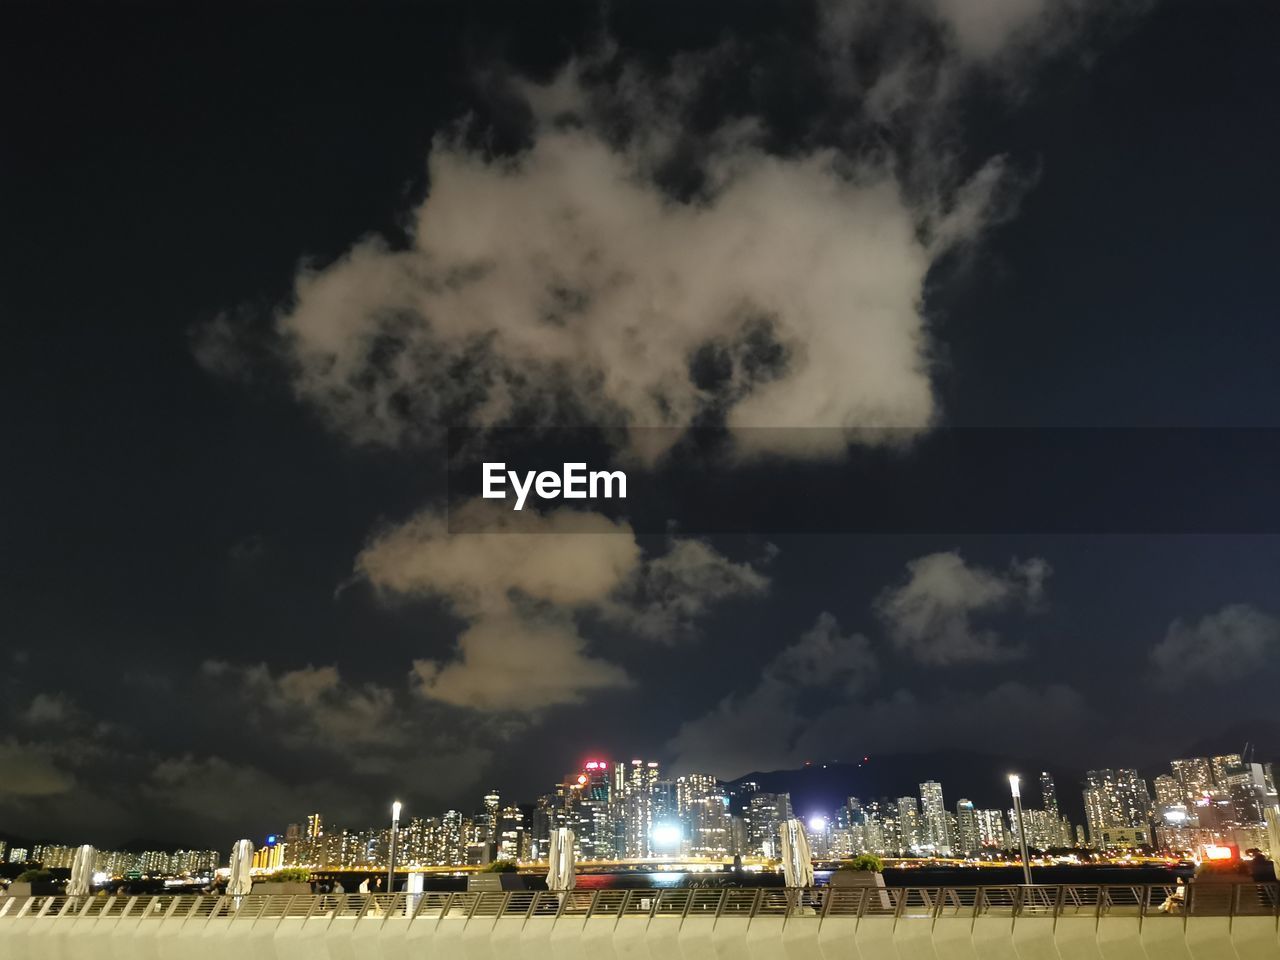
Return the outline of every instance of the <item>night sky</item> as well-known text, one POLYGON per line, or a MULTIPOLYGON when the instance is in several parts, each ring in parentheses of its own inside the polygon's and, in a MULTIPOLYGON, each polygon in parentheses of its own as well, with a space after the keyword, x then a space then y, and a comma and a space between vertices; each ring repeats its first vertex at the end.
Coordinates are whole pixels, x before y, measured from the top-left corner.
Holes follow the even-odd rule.
MULTIPOLYGON (((790 491, 812 470, 842 471, 858 428, 892 426, 923 436, 956 427, 1280 428, 1280 327, 1275 298, 1280 192, 1275 70, 1280 14, 1274 3, 1068 0, 795 0, 683 2, 5 6, 0 16, 0 294, 5 422, 0 529, 0 833, 103 845, 141 837, 217 845, 275 830, 315 809, 352 826, 377 823, 394 795, 412 816, 475 806, 486 789, 529 802, 587 756, 649 759, 722 777, 871 755, 962 749, 1063 768, 1160 765, 1178 754, 1256 745, 1260 762, 1280 756, 1280 539, 1274 533, 1109 530, 799 534, 772 526, 723 537, 699 531, 696 516, 633 529, 615 508, 586 520, 606 533, 562 533, 554 507, 523 518, 520 533, 454 533, 444 512, 448 428, 659 427, 676 443, 694 427, 742 446, 721 471, 724 501, 745 511, 762 474, 790 491)), ((615 432, 605 438, 654 490, 671 480, 660 455, 615 432)), ((1034 482, 997 491, 1017 508, 1038 502, 1034 482)), ((993 786, 945 782, 949 803, 993 786)), ((1256 491, 1257 511, 1276 510, 1272 489, 1256 491)))

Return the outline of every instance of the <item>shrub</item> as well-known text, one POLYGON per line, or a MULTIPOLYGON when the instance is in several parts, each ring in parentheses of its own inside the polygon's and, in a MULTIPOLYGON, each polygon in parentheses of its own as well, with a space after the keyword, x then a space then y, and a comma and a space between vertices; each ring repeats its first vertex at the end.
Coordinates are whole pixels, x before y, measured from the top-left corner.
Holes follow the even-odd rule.
POLYGON ((52 874, 48 869, 30 868, 17 875, 16 882, 25 883, 33 883, 46 882, 52 880, 52 874))
POLYGON ((511 860, 496 860, 488 864, 484 869, 487 873, 513 873, 517 871, 517 865, 515 861, 511 860))
POLYGON ((879 856, 868 853, 864 853, 843 864, 839 869, 860 872, 870 872, 879 873, 883 872, 884 866, 883 860, 879 856))
POLYGON ((264 882, 275 882, 279 883, 290 882, 309 882, 311 878, 309 869, 301 867, 286 867, 277 870, 273 873, 259 878, 264 882))

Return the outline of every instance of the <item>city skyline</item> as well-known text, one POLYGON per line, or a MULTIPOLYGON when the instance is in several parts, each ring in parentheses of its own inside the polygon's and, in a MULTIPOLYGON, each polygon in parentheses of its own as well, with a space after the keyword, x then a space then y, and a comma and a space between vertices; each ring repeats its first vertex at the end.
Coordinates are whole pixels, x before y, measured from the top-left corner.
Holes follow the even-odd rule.
MULTIPOLYGON (((587 758, 646 758, 623 812, 611 808, 617 785, 594 782, 591 837, 630 817, 632 851, 645 848, 671 772, 776 785, 811 761, 796 813, 856 796, 893 805, 922 843, 948 843, 963 798, 966 836, 993 835, 1008 772, 1053 775, 1060 819, 1134 831, 1140 780, 1166 800, 1229 774, 1167 761, 1239 753, 1280 760, 1280 385, 1273 287, 1280 139, 1271 92, 1280 21, 1260 0, 1022 0, 981 5, 949 0, 549 0, 170 6, 166 4, 0 4, 0 89, 8 92, 0 157, 0 309, 7 337, 0 507, 0 836, 156 850, 280 832, 311 812, 363 831, 394 798, 413 811, 471 810, 487 789, 532 802, 587 758), (520 508, 480 492, 486 464, 529 491, 520 508), (607 495, 569 496, 563 478, 618 471, 607 495)), ((1247 769, 1222 802, 1252 812, 1258 778, 1247 769)), ((707 850, 730 828, 709 804, 697 829, 707 850)))
MULTIPOLYGON (((602 863, 746 857, 777 859, 782 822, 795 816, 805 824, 815 860, 847 860, 864 852, 889 857, 961 859, 1016 850, 1020 822, 1014 808, 978 807, 965 796, 948 805, 942 782, 924 779, 915 794, 896 797, 848 797, 834 809, 797 808, 788 792, 767 792, 751 781, 727 783, 707 774, 664 775, 658 761, 590 759, 534 801, 504 802, 500 790, 490 790, 472 812, 451 809, 428 815, 396 803, 403 820, 397 835, 397 863, 402 867, 477 867, 504 860, 530 864, 544 859, 551 835, 558 826, 572 829, 577 860, 602 863)), ((1265 810, 1279 805, 1273 768, 1234 754, 1169 760, 1166 772, 1148 780, 1129 768, 1089 770, 1081 786, 1084 819, 1076 824, 1062 814, 1056 780, 1048 770, 1026 776, 1021 825, 1031 850, 1145 851, 1194 856, 1206 847, 1273 848, 1265 810)), ((336 824, 317 811, 256 839, 255 868, 386 869, 390 829, 336 824)), ((98 850, 98 870, 117 876, 130 872, 205 873, 221 862, 216 853, 198 850, 132 853, 98 850)), ((46 867, 69 867, 77 847, 62 844, 21 846, 0 841, 0 863, 40 862, 46 867)))

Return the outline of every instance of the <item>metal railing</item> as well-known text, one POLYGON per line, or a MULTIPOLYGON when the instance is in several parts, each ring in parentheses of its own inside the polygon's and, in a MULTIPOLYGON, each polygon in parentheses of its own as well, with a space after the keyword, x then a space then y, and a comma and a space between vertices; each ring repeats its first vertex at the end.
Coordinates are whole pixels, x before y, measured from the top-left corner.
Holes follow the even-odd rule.
POLYGON ((1003 918, 1114 917, 1157 918, 1268 916, 1280 918, 1280 884, 1216 883, 1165 885, 1050 885, 950 887, 827 887, 801 891, 774 888, 579 890, 563 893, 544 891, 445 892, 323 895, 125 895, 73 897, 62 895, 0 898, 0 920, 135 919, 140 922, 224 918, 241 922, 267 918, 306 920, 316 918, 362 921, 423 918, 446 922, 475 919, 536 921, 566 917, 615 920, 699 917, 733 919, 778 918, 787 920, 887 918, 908 922, 946 918, 1003 918))

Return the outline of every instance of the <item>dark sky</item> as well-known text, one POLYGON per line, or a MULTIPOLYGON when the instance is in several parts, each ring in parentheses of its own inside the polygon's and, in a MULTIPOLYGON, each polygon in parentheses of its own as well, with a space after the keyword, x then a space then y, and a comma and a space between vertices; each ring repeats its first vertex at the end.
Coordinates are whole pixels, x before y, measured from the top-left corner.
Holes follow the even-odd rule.
MULTIPOLYGON (((1070 767, 1159 764, 1187 750, 1257 745, 1260 760, 1280 753, 1273 693, 1280 678, 1280 539, 1270 534, 1079 532, 699 535, 696 517, 676 517, 672 534, 555 535, 554 516, 532 517, 533 534, 451 536, 442 518, 447 427, 658 424, 675 436, 696 425, 749 443, 752 427, 1280 427, 1279 333, 1274 291, 1280 187, 1274 68, 1280 18, 1269 2, 995 3, 982 19, 959 3, 739 2, 503 3, 8 6, 0 16, 0 304, 5 422, 0 530, 0 832, 107 843, 143 836, 225 845, 322 809, 345 823, 375 823, 393 793, 419 813, 474 803, 486 788, 529 801, 585 755, 640 756, 727 777, 819 759, 958 748, 1070 767)), ((843 470, 842 451, 767 449, 779 485, 812 469, 843 470)), ((1010 485, 1011 505, 1035 504, 1035 485, 1010 485)), ((751 503, 728 470, 727 502, 751 503)), ((954 783, 947 800, 988 787, 954 783)))

